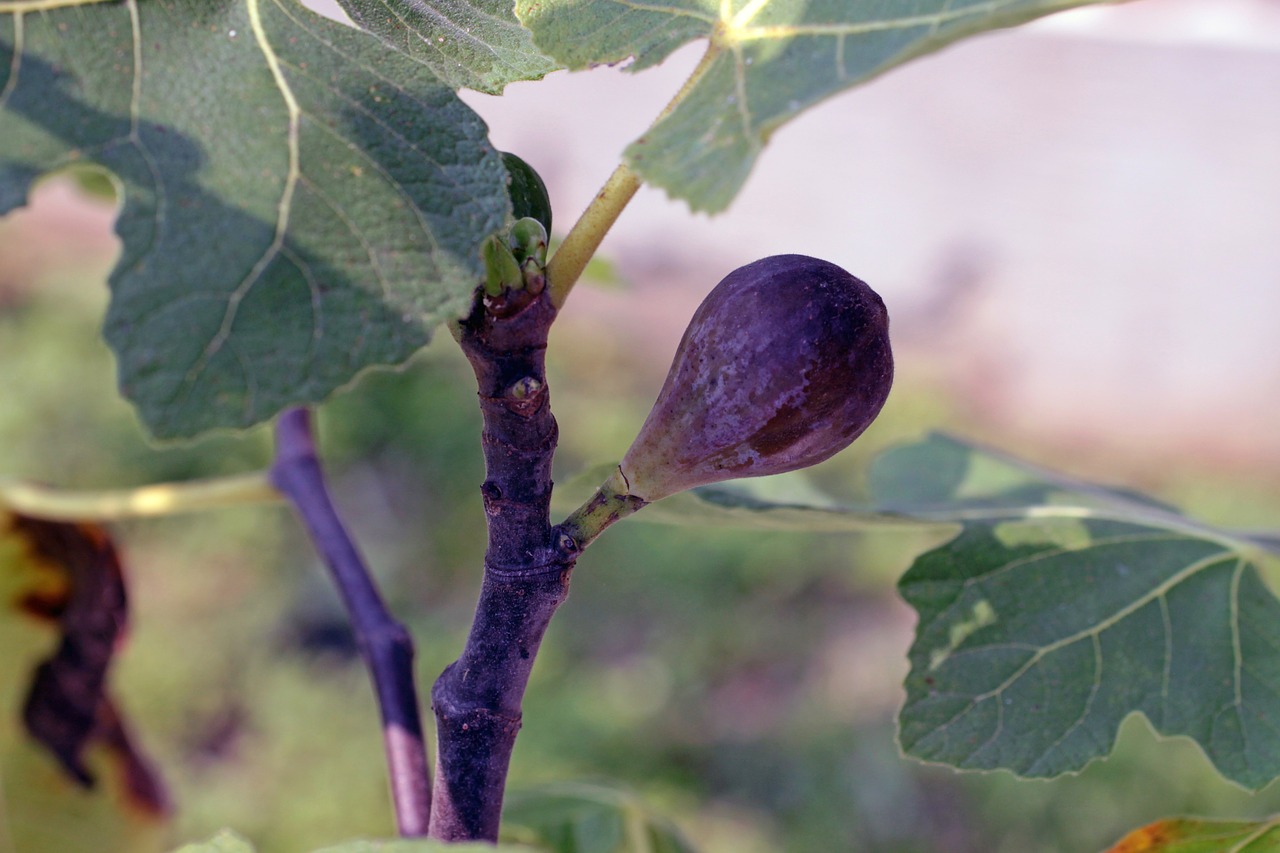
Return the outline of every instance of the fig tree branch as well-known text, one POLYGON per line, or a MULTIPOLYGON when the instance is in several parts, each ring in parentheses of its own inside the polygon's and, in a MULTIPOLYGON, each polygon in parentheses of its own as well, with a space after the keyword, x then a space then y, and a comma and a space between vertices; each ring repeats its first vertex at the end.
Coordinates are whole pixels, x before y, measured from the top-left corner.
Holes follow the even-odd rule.
POLYGON ((307 408, 295 408, 282 413, 276 425, 277 456, 270 472, 271 482, 292 502, 337 586, 350 617, 357 644, 371 674, 380 711, 391 786, 399 833, 407 838, 427 835, 431 804, 431 789, 413 668, 413 643, 409 632, 389 613, 363 560, 333 504, 316 451, 307 408))
POLYGON ((479 299, 471 316, 460 325, 460 343, 476 375, 483 421, 482 445, 486 462, 486 478, 481 490, 489 529, 482 586, 473 624, 462 655, 438 679, 432 693, 438 740, 436 783, 430 836, 446 841, 496 840, 510 757, 521 722, 521 703, 540 643, 552 615, 565 599, 577 550, 564 548, 550 526, 551 462, 557 439, 557 426, 550 409, 543 354, 555 310, 545 290, 515 313, 493 313, 479 299))

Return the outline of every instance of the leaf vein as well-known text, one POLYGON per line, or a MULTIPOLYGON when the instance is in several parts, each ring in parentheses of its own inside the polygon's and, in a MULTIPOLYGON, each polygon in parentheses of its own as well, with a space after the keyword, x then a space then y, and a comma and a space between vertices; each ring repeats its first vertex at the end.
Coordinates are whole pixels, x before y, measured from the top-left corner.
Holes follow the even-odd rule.
POLYGON ((277 217, 272 241, 249 271, 227 297, 227 303, 219 329, 204 350, 201 356, 185 375, 183 382, 186 387, 193 386, 209 362, 226 343, 231 333, 239 306, 246 294, 260 279, 282 248, 289 224, 293 196, 299 175, 299 125, 301 110, 270 41, 261 16, 260 0, 245 0, 251 29, 286 108, 286 141, 288 160, 288 168, 277 206, 277 217))
POLYGON ((652 12, 668 14, 674 17, 686 17, 705 22, 711 27, 715 26, 720 17, 714 17, 701 12, 700 10, 679 8, 657 4, 644 3, 633 0, 611 0, 614 4, 630 10, 645 12, 652 12))
MULTIPOLYGON (((360 101, 350 97, 346 93, 298 66, 283 64, 290 72, 309 80, 352 109, 359 111, 423 160, 436 168, 436 174, 451 187, 475 201, 479 201, 466 187, 450 174, 430 152, 422 148, 397 128, 389 124, 360 101)), ((441 248, 435 234, 423 212, 404 188, 401 181, 395 180, 380 162, 375 159, 364 147, 339 133, 325 122, 317 120, 315 126, 341 140, 384 178, 405 201, 417 220, 424 235, 430 243, 433 252, 438 252, 441 248)), ((412 94, 368 64, 348 54, 327 39, 314 31, 288 11, 281 9, 297 27, 347 63, 360 68, 403 96, 413 98, 412 94)), ((302 114, 312 118, 317 118, 303 109, 302 114)), ((422 100, 414 98, 421 106, 427 106, 422 100)))
POLYGON ((1103 658, 1099 633, 1091 636, 1093 651, 1094 673, 1088 696, 1078 716, 1061 734, 1055 741, 1047 746, 1040 755, 1041 760, 1046 759, 1050 753, 1062 745, 1072 733, 1082 726, 1088 718, 1101 686, 1103 671, 1103 658))
MULTIPOLYGON (((939 729, 945 728, 966 714, 980 703, 1000 696, 1044 659, 1047 655, 1090 637, 1096 639, 1098 633, 1116 624, 1137 610, 1166 593, 1179 583, 1219 561, 1224 554, 1216 553, 1191 564, 1134 601, 1118 610, 1115 614, 1073 634, 1036 648, 1032 655, 999 685, 985 692, 973 695, 968 706, 954 717, 941 725, 939 729)), ((1018 647, 1014 644, 1001 644, 1001 647, 1018 647)), ((975 647, 964 651, 977 651, 983 647, 975 647)), ((958 656, 952 655, 949 661, 953 661, 958 656)))
MULTIPOLYGON (((472 33, 465 27, 430 5, 419 0, 409 0, 408 6, 421 14, 425 18, 433 19, 455 42, 462 41, 472 45, 477 45, 496 60, 501 61, 501 57, 496 48, 472 33)), ((406 45, 410 34, 418 34, 421 41, 436 50, 440 49, 428 40, 421 37, 411 23, 392 9, 390 5, 384 2, 383 4, 406 28, 406 45)), ((438 43, 446 41, 446 36, 440 36, 438 43)))
MULTIPOLYGON (((144 69, 142 47, 142 28, 136 0, 130 0, 127 4, 130 21, 131 48, 133 68, 130 99, 130 131, 126 139, 127 144, 135 150, 142 161, 152 181, 152 201, 154 209, 151 215, 153 226, 151 243, 137 251, 136 255, 141 258, 148 256, 159 241, 158 237, 167 225, 168 198, 163 172, 155 156, 143 138, 141 119, 141 106, 143 91, 144 69)), ((125 205, 129 205, 130 201, 126 193, 125 205)))
POLYGON ((321 309, 322 299, 319 285, 313 273, 311 265, 289 247, 285 246, 281 251, 282 256, 288 259, 300 273, 309 290, 311 297, 312 321, 312 333, 308 342, 309 352, 305 360, 310 361, 315 358, 319 343, 323 336, 324 316, 321 309))
POLYGON ((768 39, 786 39, 801 36, 840 35, 863 35, 877 32, 929 27, 932 35, 941 26, 961 19, 994 13, 1013 5, 1011 0, 994 0, 958 9, 945 10, 936 13, 875 20, 864 22, 809 23, 734 27, 728 35, 732 40, 745 41, 768 39))
MULTIPOLYGON (((315 182, 308 179, 304 175, 303 180, 307 188, 336 216, 341 220, 348 231, 359 243, 367 258, 375 279, 379 283, 384 301, 390 304, 392 300, 390 282, 382 269, 371 242, 355 220, 347 213, 346 209, 331 196, 320 188, 315 182)), ((312 287, 318 303, 318 288, 312 287)))

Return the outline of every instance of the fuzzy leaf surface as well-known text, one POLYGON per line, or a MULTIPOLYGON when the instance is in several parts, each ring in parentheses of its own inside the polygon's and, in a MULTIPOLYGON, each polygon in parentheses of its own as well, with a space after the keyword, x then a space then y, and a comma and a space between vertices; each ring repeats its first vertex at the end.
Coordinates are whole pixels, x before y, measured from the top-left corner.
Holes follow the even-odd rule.
POLYGON ((946 511, 963 526, 958 538, 920 557, 900 581, 900 593, 920 613, 899 734, 900 745, 912 756, 968 769, 1008 769, 1025 776, 1049 777, 1077 770, 1111 751, 1122 720, 1140 712, 1160 734, 1193 738, 1225 777, 1255 790, 1280 775, 1280 642, 1280 605, 1259 570, 1273 567, 1277 548, 1272 538, 1213 528, 1139 495, 1075 481, 945 438, 886 456, 872 480, 899 510, 935 517, 946 511))
POLYGON ((515 17, 511 0, 338 0, 339 4, 358 25, 381 38, 391 47, 429 66, 437 78, 457 88, 469 88, 491 94, 500 94, 507 83, 540 78, 561 66, 541 54, 534 45, 530 34, 515 17))
POLYGON ((972 35, 1025 22, 1061 10, 1106 0, 816 0, 661 0, 645 3, 609 0, 584 4, 573 0, 517 0, 516 15, 532 30, 537 47, 572 69, 633 59, 632 71, 651 67, 691 40, 709 39, 709 52, 679 104, 626 149, 626 159, 645 180, 688 202, 694 210, 723 211, 740 189, 769 137, 783 124, 824 99, 866 81, 898 65, 972 35))
POLYGON ((124 195, 117 228, 124 250, 111 279, 112 297, 104 332, 118 359, 121 389, 158 437, 187 437, 215 427, 247 427, 267 419, 286 406, 318 401, 372 365, 400 363, 427 342, 435 325, 465 311, 481 272, 478 247, 509 215, 504 169, 481 120, 421 64, 394 52, 366 34, 321 18, 291 0, 169 0, 97 2, 30 12, 31 4, 0 1, 0 214, 23 202, 32 181, 44 172, 75 164, 95 163, 115 174, 124 195))

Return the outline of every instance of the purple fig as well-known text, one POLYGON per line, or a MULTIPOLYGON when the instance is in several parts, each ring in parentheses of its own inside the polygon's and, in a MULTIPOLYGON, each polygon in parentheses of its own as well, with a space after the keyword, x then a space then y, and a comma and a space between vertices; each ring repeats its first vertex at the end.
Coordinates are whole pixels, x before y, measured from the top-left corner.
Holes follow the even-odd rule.
POLYGON ((619 467, 628 496, 647 503, 690 488, 732 478, 777 474, 813 465, 844 449, 865 430, 882 408, 892 384, 893 364, 888 334, 888 315, 882 300, 868 285, 832 263, 801 255, 778 255, 753 262, 730 273, 709 294, 694 315, 678 347, 669 374, 647 419, 619 467))

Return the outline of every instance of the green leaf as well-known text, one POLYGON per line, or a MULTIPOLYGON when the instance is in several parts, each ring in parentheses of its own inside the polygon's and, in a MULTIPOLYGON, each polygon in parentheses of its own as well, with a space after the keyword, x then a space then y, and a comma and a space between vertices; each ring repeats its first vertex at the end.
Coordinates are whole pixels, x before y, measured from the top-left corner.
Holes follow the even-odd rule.
POLYGON ((1274 818, 1264 821, 1212 821, 1189 818, 1176 818, 1157 821, 1131 833, 1109 849, 1106 853, 1221 853, 1226 850, 1235 853, 1280 853, 1280 821, 1274 818))
POLYGON ((505 171, 480 119, 419 65, 359 31, 323 19, 289 0, 154 0, 146 3, 96 3, 25 14, 11 4, 0 4, 0 111, 5 143, 0 154, 0 213, 22 202, 34 177, 69 164, 95 163, 113 172, 123 188, 124 202, 117 226, 124 252, 111 280, 113 294, 104 332, 118 359, 121 387, 158 437, 190 436, 214 427, 248 427, 290 405, 319 401, 370 365, 399 364, 427 342, 435 325, 466 312, 481 273, 479 245, 509 217, 505 171))
POLYGON ((504 832, 514 838, 535 843, 556 853, 693 853, 693 849, 673 824, 653 812, 635 795, 607 787, 582 783, 562 783, 524 792, 513 792, 508 795, 504 809, 504 832))
POLYGON ((535 49, 530 33, 514 18, 511 0, 338 0, 339 4, 358 25, 382 38, 388 45, 428 66, 438 78, 456 88, 469 88, 496 95, 510 82, 539 79, 560 66, 535 49))
POLYGON ((627 161, 647 181, 688 202, 694 210, 723 211, 739 190, 768 138, 784 123, 827 97, 873 78, 891 68, 975 34, 1019 24, 1056 11, 1107 0, 898 0, 872 3, 853 0, 672 0, 644 3, 608 0, 586 4, 573 0, 518 0, 515 13, 532 32, 537 46, 573 70, 601 63, 618 63, 634 56, 633 71, 653 66, 686 43, 706 37, 709 51, 677 104, 626 150, 627 161))
POLYGON ((920 614, 898 739, 908 755, 967 769, 1006 768, 1026 776, 1047 777, 1078 770, 1112 750, 1119 725, 1132 712, 1142 713, 1160 734, 1192 737, 1224 776, 1248 788, 1261 788, 1280 774, 1280 672, 1280 605, 1258 572, 1273 546, 1261 537, 1213 528, 1128 492, 1080 483, 937 437, 892 456, 877 478, 885 489, 917 470, 930 500, 913 508, 899 503, 893 510, 930 518, 949 517, 964 524, 959 538, 920 557, 900 581, 901 594, 920 614), (967 454, 963 473, 934 467, 941 455, 967 454))
MULTIPOLYGON (((1259 569, 1273 569, 1280 546, 1276 536, 1220 529, 1182 515, 1173 508, 1131 491, 1081 482, 946 436, 934 435, 919 443, 887 452, 875 460, 868 475, 875 502, 861 505, 833 499, 794 474, 701 488, 645 508, 635 517, 694 525, 723 524, 784 529, 837 531, 909 526, 959 531, 955 539, 919 557, 899 583, 903 597, 920 613, 898 738, 906 753, 967 769, 1007 769, 1043 778, 1073 771, 1111 751, 1121 721, 1138 711, 1163 735, 1186 735, 1200 744, 1222 775, 1249 788, 1261 787, 1280 775, 1280 682, 1280 602, 1264 583, 1259 569)), ((607 466, 574 483, 600 483, 612 468, 607 466)))

